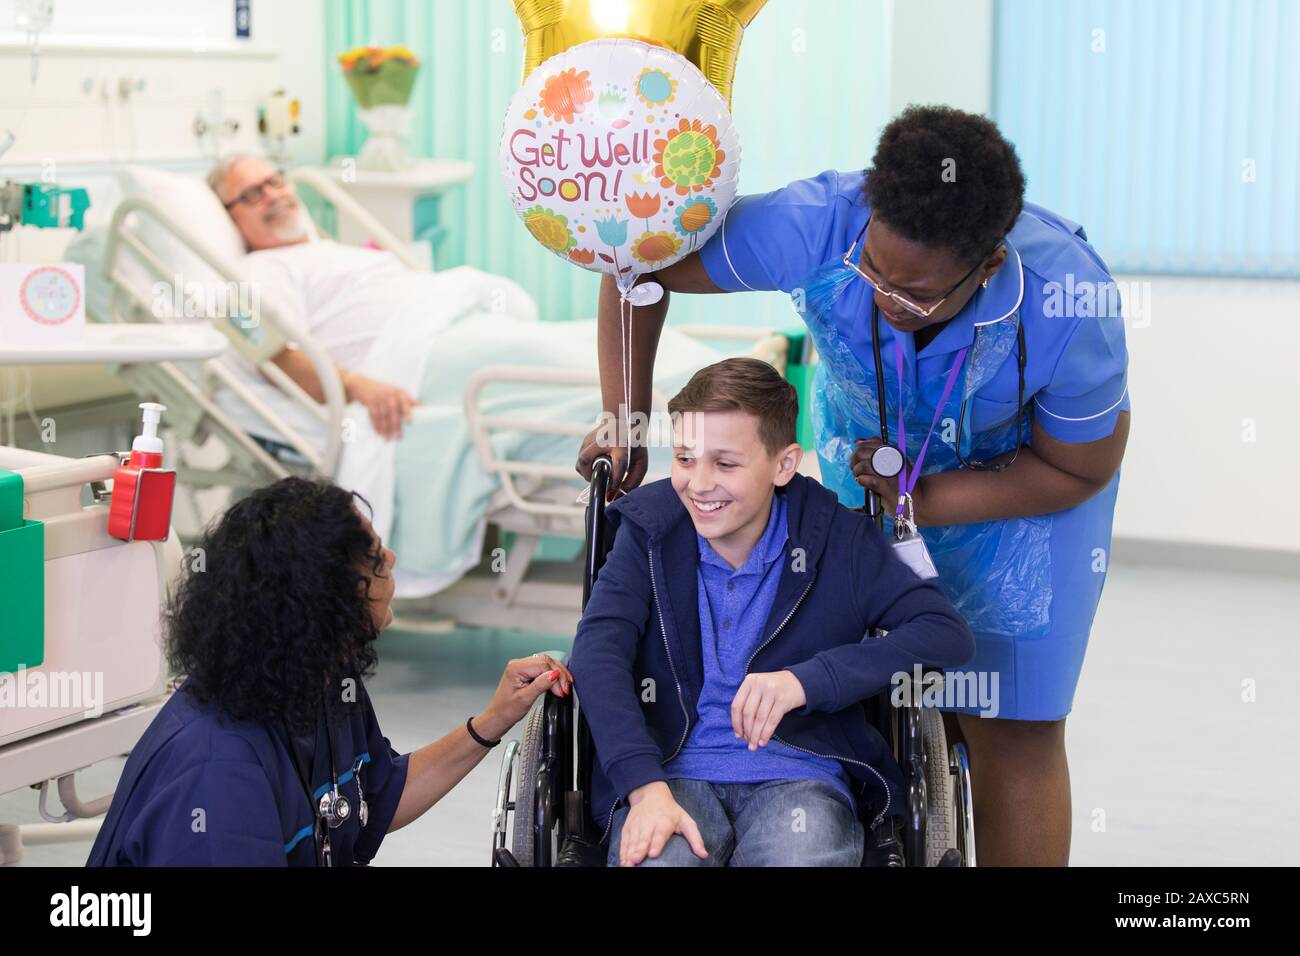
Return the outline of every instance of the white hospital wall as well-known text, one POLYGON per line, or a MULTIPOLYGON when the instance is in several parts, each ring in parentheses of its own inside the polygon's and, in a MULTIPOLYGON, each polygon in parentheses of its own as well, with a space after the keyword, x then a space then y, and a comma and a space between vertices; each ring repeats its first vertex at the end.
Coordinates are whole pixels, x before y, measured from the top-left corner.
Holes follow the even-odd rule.
MULTIPOLYGON (((1117 553, 1203 563, 1234 559, 1229 552, 1204 553, 1201 548, 1232 548, 1264 553, 1236 556, 1251 567, 1267 566, 1270 553, 1282 567, 1300 568, 1300 443, 1293 426, 1300 403, 1300 282, 1160 276, 1119 276, 1120 281, 1141 283, 1151 308, 1149 316, 1129 316, 1127 332, 1133 414, 1114 526, 1117 553)), ((892 115, 910 103, 944 103, 978 113, 991 114, 993 0, 893 0, 888 7, 891 42, 889 101, 892 115)))
POLYGON ((891 0, 886 6, 889 36, 889 116, 894 116, 910 104, 943 103, 969 112, 988 113, 992 97, 993 0, 891 0))
POLYGON ((234 35, 234 4, 227 0, 194 0, 166 5, 153 0, 57 0, 52 28, 42 36, 39 75, 36 84, 30 83, 27 39, 13 32, 15 0, 0 0, 0 127, 13 128, 18 140, 0 168, 12 176, 16 169, 54 163, 58 178, 68 179, 60 169, 82 171, 83 167, 114 163, 200 161, 208 154, 194 131, 195 120, 208 112, 214 90, 221 93, 222 116, 238 122, 239 132, 222 143, 223 149, 258 146, 257 107, 271 92, 282 88, 302 101, 301 135, 289 143, 293 159, 314 162, 323 158, 324 41, 323 0, 252 0, 252 38, 238 41, 234 35))
MULTIPOLYGON (((33 181, 50 178, 62 186, 86 187, 92 198, 87 223, 106 225, 119 194, 113 172, 124 163, 139 163, 200 175, 211 165, 210 147, 195 136, 194 119, 207 112, 214 88, 222 92, 222 114, 239 122, 239 133, 223 143, 222 150, 261 147, 256 128, 257 107, 269 93, 282 88, 301 101, 301 135, 290 140, 289 153, 294 163, 319 163, 324 157, 324 0, 253 0, 251 38, 236 41, 232 0, 190 0, 168 4, 153 0, 55 0, 52 28, 41 37, 38 79, 32 85, 27 39, 14 33, 15 0, 0 0, 0 129, 13 129, 17 143, 0 161, 0 180, 33 181)), ((121 406, 130 409, 129 392, 102 367, 42 367, 31 371, 31 394, 40 409, 59 407, 60 447, 95 449, 122 446, 121 436, 96 423, 121 406)), ((73 231, 21 229, 18 244, 22 262, 59 260, 73 231)))
POLYGON ((1133 416, 1116 516, 1116 536, 1182 545, 1219 545, 1300 553, 1300 448, 1294 422, 1300 399, 1300 281, 1144 276, 1122 276, 1120 281, 1149 283, 1150 317, 1129 316, 1127 331, 1133 416))

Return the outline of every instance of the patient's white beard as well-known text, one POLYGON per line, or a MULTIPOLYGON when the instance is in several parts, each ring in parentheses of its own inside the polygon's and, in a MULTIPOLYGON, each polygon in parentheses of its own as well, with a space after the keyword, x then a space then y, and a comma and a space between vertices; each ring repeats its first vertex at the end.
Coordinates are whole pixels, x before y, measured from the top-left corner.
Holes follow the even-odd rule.
POLYGON ((298 208, 292 215, 280 222, 268 224, 270 232, 277 242, 281 244, 290 244, 300 242, 306 239, 308 235, 307 225, 305 215, 302 209, 298 208))

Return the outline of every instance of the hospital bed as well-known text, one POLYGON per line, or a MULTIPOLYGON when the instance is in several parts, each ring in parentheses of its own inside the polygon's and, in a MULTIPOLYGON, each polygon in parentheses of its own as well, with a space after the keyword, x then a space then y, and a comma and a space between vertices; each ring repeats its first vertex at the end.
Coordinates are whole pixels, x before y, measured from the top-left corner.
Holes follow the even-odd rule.
MULTIPOLYGON (((264 301, 256 328, 218 315, 207 318, 229 341, 234 356, 209 361, 196 368, 167 362, 118 370, 140 398, 168 406, 169 446, 183 449, 176 463, 180 486, 206 519, 198 491, 224 487, 233 497, 291 474, 336 475, 344 429, 345 400, 328 353, 291 317, 264 301), (318 404, 270 360, 290 340, 307 355, 324 387, 325 401, 318 404)), ((492 416, 484 411, 485 395, 500 385, 553 386, 557 389, 599 388, 598 372, 490 364, 478 370, 465 388, 464 405, 479 466, 501 484, 488 509, 484 553, 505 545, 509 554, 505 573, 495 573, 487 563, 431 597, 399 602, 399 627, 441 633, 458 624, 497 628, 519 627, 564 633, 577 624, 577 562, 539 560, 545 538, 568 539, 576 547, 583 537, 583 505, 575 500, 581 488, 572 467, 503 457, 494 448, 492 434, 505 430, 573 436, 574 448, 592 422, 492 416)), ((117 323, 174 323, 186 319, 158 312, 152 285, 188 279, 187 268, 201 281, 235 284, 240 278, 237 263, 200 240, 204 224, 182 221, 153 198, 132 194, 115 209, 107 237, 99 270, 109 286, 100 318, 117 323)), ((314 193, 333 208, 336 223, 348 222, 411 268, 421 268, 405 246, 331 179, 318 170, 300 168, 287 176, 300 193, 314 193)), ((677 330, 697 338, 735 344, 783 369, 788 348, 785 336, 742 327, 677 326, 677 330)), ((666 415, 666 397, 654 394, 655 409, 666 415)))

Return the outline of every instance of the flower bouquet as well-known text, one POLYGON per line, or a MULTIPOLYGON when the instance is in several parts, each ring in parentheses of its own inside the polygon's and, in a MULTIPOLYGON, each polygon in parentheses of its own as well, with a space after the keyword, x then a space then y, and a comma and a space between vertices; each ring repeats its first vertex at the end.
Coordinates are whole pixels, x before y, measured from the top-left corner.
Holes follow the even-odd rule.
POLYGON ((369 136, 358 157, 358 166, 365 169, 391 171, 408 168, 413 162, 404 142, 410 131, 410 114, 408 105, 419 68, 419 60, 409 48, 400 45, 391 47, 359 47, 342 54, 338 58, 347 84, 359 108, 360 118, 369 131, 369 136))

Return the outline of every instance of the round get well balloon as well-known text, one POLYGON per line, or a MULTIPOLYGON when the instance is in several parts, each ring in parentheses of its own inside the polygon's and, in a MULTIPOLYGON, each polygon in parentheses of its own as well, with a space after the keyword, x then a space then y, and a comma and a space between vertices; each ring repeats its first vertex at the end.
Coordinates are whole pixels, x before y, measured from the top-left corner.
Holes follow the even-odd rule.
POLYGON ((614 274, 625 291, 638 275, 668 266, 701 246, 715 232, 736 193, 740 149, 724 99, 697 68, 676 52, 640 41, 621 38, 587 41, 546 60, 529 75, 509 106, 500 150, 503 175, 516 211, 536 240, 554 253, 587 269, 614 274))

